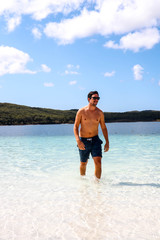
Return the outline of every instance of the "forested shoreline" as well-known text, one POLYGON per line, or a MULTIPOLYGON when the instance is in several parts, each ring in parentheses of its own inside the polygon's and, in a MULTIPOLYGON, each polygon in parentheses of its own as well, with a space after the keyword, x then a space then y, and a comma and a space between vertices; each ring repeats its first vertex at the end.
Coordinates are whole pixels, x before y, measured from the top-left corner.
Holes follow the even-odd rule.
MULTIPOLYGON (((74 122, 77 109, 65 110, 59 110, 44 108, 32 107, 14 104, 8 103, 0 103, 0 125, 29 125, 34 124, 32 125, 39 124, 65 124, 63 123, 73 124, 74 122)), ((105 118, 105 122, 130 122, 145 121, 143 122, 150 121, 160 121, 160 111, 146 110, 144 111, 140 111, 118 112, 104 112, 105 118)))

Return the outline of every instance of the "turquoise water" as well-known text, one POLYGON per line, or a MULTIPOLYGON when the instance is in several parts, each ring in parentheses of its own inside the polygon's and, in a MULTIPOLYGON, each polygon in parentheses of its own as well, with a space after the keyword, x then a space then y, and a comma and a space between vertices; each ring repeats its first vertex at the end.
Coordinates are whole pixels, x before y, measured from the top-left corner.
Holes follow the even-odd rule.
POLYGON ((107 125, 109 133, 110 145, 110 151, 103 154, 102 178, 98 183, 94 177, 94 165, 92 159, 90 159, 87 167, 87 175, 83 179, 79 175, 79 157, 72 129, 73 125, 14 126, 10 127, 0 127, 0 240, 9 240, 13 239, 18 240, 71 240, 69 239, 90 240, 160 240, 160 157, 160 123, 113 123, 107 125))

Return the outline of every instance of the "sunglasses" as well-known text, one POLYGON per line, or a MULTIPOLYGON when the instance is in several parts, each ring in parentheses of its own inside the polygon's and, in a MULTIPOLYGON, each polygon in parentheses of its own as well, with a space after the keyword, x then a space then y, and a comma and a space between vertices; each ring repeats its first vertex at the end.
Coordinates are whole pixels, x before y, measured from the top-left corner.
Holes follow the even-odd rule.
POLYGON ((90 97, 94 100, 100 100, 100 97, 90 97))

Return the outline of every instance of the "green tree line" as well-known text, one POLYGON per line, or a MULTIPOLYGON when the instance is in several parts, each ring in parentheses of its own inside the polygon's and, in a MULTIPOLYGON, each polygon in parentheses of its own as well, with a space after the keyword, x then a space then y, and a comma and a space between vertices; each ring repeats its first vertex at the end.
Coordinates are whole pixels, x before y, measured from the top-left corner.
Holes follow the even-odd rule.
MULTIPOLYGON (((55 124, 70 123, 74 123, 75 118, 77 110, 78 109, 64 110, 59 110, 43 108, 31 107, 21 105, 6 103, 0 103, 0 125, 17 125, 38 124, 55 124)), ((104 113, 106 122, 125 122, 146 121, 160 121, 160 111, 155 111, 150 110, 146 111, 135 111, 119 113, 110 112, 106 112, 104 113)))

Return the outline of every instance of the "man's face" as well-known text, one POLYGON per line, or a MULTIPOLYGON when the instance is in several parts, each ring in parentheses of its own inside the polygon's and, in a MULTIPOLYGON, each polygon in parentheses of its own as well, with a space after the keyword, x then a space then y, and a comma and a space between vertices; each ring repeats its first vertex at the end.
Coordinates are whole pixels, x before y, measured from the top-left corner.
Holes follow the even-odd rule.
POLYGON ((92 106, 96 106, 98 103, 99 99, 99 95, 97 94, 93 94, 91 98, 90 97, 89 102, 92 106))

